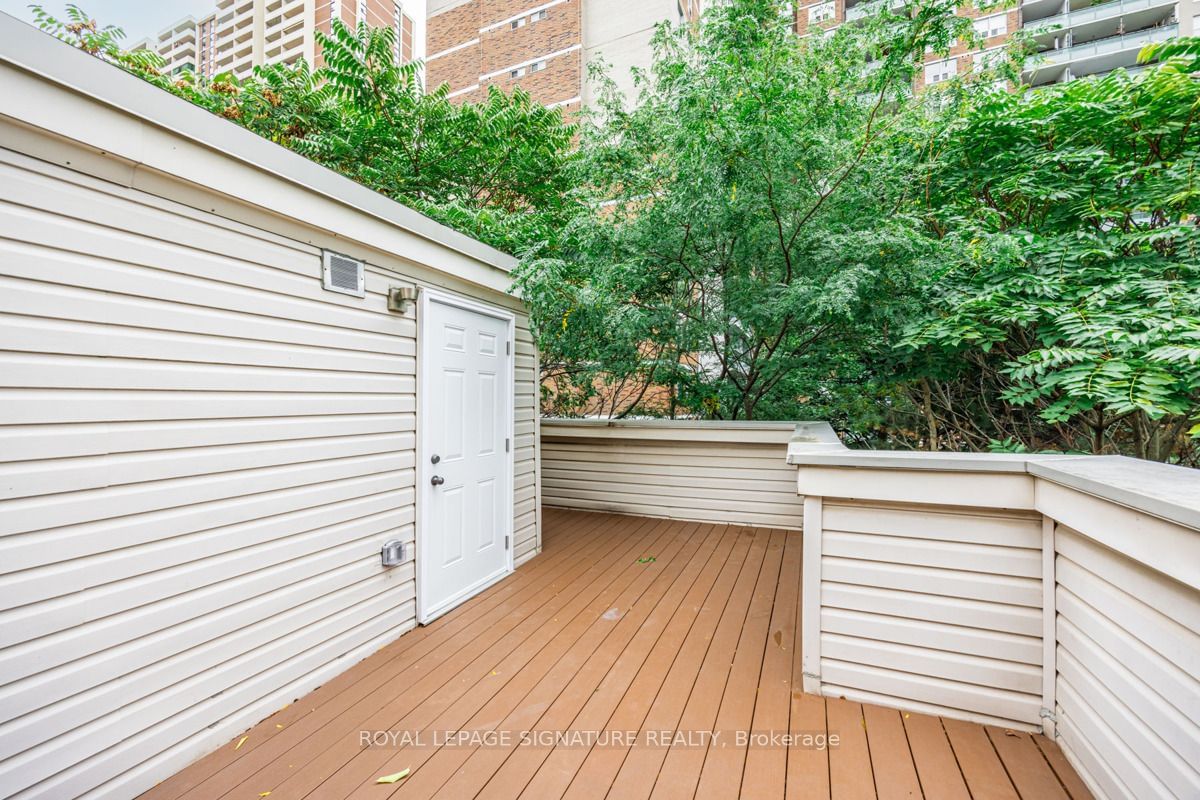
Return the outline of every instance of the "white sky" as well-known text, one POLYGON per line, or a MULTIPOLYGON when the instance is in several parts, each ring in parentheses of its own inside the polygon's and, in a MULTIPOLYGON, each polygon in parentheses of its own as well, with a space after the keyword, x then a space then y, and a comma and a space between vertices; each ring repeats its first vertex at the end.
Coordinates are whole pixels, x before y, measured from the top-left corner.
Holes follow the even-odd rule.
MULTIPOLYGON (((215 0, 74 0, 75 4, 102 24, 113 24, 125 30, 127 44, 157 33, 181 18, 190 15, 199 17, 215 7, 215 0)), ((31 0, 0 0, 0 11, 31 22, 32 16, 28 7, 31 0)), ((42 0, 40 4, 49 12, 61 18, 67 2, 63 0, 42 0)))

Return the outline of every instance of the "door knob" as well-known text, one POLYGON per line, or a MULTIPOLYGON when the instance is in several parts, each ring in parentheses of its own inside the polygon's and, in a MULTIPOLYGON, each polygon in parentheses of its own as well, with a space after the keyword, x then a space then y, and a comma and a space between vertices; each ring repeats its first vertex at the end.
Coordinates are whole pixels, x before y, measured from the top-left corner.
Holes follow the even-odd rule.
POLYGON ((434 475, 431 479, 431 484, 434 486, 439 486, 445 483, 444 478, 440 476, 434 475))

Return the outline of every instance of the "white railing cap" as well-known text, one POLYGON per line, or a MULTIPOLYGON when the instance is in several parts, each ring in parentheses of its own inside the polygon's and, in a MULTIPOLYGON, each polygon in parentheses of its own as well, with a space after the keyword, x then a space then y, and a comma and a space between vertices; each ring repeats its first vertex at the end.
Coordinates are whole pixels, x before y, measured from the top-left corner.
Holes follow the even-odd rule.
POLYGON ((1103 456, 1060 454, 959 453, 855 450, 844 449, 824 450, 818 447, 790 447, 788 453, 788 463, 798 466, 945 472, 1002 473, 1028 474, 1115 502, 1133 509, 1200 531, 1200 470, 1122 456, 1103 456))
POLYGON ((695 420, 689 419, 587 419, 543 418, 541 422, 542 437, 623 440, 687 441, 717 443, 760 443, 786 445, 790 448, 797 436, 822 436, 841 447, 832 428, 824 422, 752 421, 695 420))

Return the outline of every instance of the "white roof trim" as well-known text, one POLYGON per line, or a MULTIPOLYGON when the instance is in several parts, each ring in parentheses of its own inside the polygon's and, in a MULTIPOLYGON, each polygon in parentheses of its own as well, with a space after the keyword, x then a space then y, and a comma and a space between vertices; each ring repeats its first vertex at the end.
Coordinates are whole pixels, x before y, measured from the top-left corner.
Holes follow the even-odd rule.
MULTIPOLYGON (((516 265, 515 258, 461 233, 230 122, 58 40, 9 15, 0 12, 0 63, 30 74, 182 138, 370 216, 507 274, 516 265)), ((79 141, 84 141, 89 132, 88 125, 79 125, 79 141)))

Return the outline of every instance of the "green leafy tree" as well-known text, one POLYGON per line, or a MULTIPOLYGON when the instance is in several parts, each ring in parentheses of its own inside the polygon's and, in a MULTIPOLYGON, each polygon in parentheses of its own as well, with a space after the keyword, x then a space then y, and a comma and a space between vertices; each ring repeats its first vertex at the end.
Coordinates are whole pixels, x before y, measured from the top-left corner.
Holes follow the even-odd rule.
POLYGON ((512 252, 548 246, 555 238, 573 194, 565 166, 573 155, 575 129, 563 121, 560 111, 539 105, 519 88, 508 94, 490 86, 486 98, 477 103, 452 103, 446 84, 427 93, 421 89, 419 63, 395 64, 395 30, 361 27, 355 32, 335 23, 332 36, 319 35, 326 65, 319 73, 335 103, 336 122, 297 142, 297 150, 379 191, 398 198, 462 230, 512 252))
POLYGON ((698 29, 662 27, 657 34, 652 71, 640 76, 632 109, 609 85, 583 133, 575 183, 590 193, 590 210, 572 220, 557 257, 527 260, 517 279, 531 305, 550 384, 549 410, 561 413, 679 413, 729 419, 784 418, 851 407, 870 373, 860 357, 894 330, 930 248, 913 195, 916 149, 903 153, 893 142, 910 115, 926 113, 910 88, 926 50, 944 51, 958 38, 970 36, 970 21, 954 16, 951 2, 914 3, 896 15, 887 10, 826 36, 796 37, 790 28, 789 3, 737 0, 711 8, 698 29))
POLYGON ((573 157, 575 128, 563 120, 561 112, 543 107, 519 89, 507 95, 492 86, 483 102, 452 102, 446 85, 427 92, 422 87, 419 62, 396 63, 396 30, 362 25, 355 31, 334 20, 331 34, 318 33, 325 66, 315 70, 306 63, 261 65, 245 80, 224 72, 206 80, 188 71, 168 76, 157 53, 122 49, 123 31, 97 23, 78 7, 71 4, 63 21, 34 6, 35 19, 48 32, 188 100, 490 244, 513 253, 535 253, 554 246, 575 201, 566 167, 573 157))
POLYGON ((1152 459, 1196 460, 1195 444, 1186 433, 1200 410, 1200 192, 1198 181, 1200 85, 1191 74, 1194 59, 1172 45, 1165 63, 1132 76, 1124 71, 1018 94, 996 93, 975 96, 931 138, 925 203, 930 226, 939 240, 944 265, 929 284, 929 311, 906 332, 912 395, 924 414, 930 446, 994 446, 1010 448, 1125 452, 1152 459))

